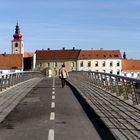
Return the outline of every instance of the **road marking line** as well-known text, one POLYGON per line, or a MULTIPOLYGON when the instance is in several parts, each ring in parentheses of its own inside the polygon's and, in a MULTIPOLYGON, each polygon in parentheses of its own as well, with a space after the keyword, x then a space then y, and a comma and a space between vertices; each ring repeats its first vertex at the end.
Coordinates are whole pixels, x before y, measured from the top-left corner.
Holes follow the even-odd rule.
POLYGON ((50 114, 50 120, 55 120, 55 114, 56 113, 52 112, 50 114))
POLYGON ((53 87, 55 87, 55 78, 53 78, 53 87))
POLYGON ((55 91, 52 91, 52 94, 55 94, 55 91))
POLYGON ((53 94, 52 99, 55 99, 55 96, 53 94))
POLYGON ((52 90, 55 90, 55 88, 52 88, 52 90))
POLYGON ((50 129, 49 132, 48 136, 48 140, 54 140, 54 129, 50 129))
POLYGON ((51 108, 55 108, 55 102, 52 102, 51 104, 51 108))

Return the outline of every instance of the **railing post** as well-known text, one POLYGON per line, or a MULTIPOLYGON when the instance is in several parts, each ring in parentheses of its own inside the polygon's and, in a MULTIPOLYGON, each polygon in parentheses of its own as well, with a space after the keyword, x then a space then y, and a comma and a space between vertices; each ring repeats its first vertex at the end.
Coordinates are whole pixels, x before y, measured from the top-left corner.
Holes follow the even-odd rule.
POLYGON ((104 81, 103 74, 99 75, 101 76, 101 86, 104 90, 105 87, 104 86, 104 81))
POLYGON ((109 76, 110 89, 110 92, 113 93, 114 92, 113 89, 113 80, 111 76, 109 76))
POLYGON ((119 96, 120 96, 119 85, 119 78, 117 77, 115 77, 115 83, 116 95, 119 96))
POLYGON ((108 81, 109 83, 107 75, 105 75, 105 88, 108 92, 109 88, 109 86, 108 81))
POLYGON ((131 91, 132 97, 133 105, 137 105, 138 104, 138 100, 137 99, 135 86, 133 82, 131 82, 131 91))
POLYGON ((127 89, 126 80, 122 79, 122 84, 123 92, 123 96, 124 100, 128 100, 128 96, 127 89))
POLYGON ((3 87, 3 76, 1 76, 0 81, 0 91, 2 91, 3 87))

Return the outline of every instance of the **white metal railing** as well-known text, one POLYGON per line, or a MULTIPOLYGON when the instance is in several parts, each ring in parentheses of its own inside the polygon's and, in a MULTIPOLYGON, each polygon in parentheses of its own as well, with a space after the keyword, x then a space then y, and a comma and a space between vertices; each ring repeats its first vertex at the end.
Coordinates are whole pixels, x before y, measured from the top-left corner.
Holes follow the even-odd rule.
POLYGON ((0 91, 2 91, 2 90, 14 85, 24 81, 28 80, 32 78, 37 77, 43 75, 39 72, 29 71, 25 71, 23 72, 17 72, 2 74, 0 74, 0 91))
POLYGON ((111 93, 115 93, 117 97, 118 96, 122 96, 124 100, 131 100, 134 106, 135 105, 140 104, 140 79, 131 78, 117 75, 106 73, 97 72, 87 71, 73 71, 75 72, 70 72, 70 77, 73 78, 79 78, 86 81, 87 80, 98 87, 102 89, 111 93))

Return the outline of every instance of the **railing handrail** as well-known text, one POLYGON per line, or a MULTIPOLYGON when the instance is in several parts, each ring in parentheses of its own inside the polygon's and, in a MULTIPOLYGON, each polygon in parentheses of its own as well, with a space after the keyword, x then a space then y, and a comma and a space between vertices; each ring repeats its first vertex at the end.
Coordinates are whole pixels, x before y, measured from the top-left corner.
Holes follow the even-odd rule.
POLYGON ((16 72, 4 73, 0 74, 0 76, 10 75, 11 74, 15 74, 28 73, 41 73, 38 71, 23 71, 21 72, 16 72))
POLYGON ((118 75, 107 73, 102 72, 90 71, 71 71, 74 72, 78 72, 91 73, 100 74, 109 76, 114 77, 120 78, 126 80, 133 82, 135 82, 139 84, 140 84, 140 79, 128 77, 124 76, 118 75))

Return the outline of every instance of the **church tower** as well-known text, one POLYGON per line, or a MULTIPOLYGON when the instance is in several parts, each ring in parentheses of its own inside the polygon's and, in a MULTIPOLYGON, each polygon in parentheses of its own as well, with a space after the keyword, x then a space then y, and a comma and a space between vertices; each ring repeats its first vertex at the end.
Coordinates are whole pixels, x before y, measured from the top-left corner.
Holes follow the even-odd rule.
POLYGON ((19 22, 17 22, 15 30, 15 34, 13 36, 14 39, 12 41, 12 54, 24 54, 24 43, 22 39, 22 35, 20 33, 20 29, 18 23, 19 22))

